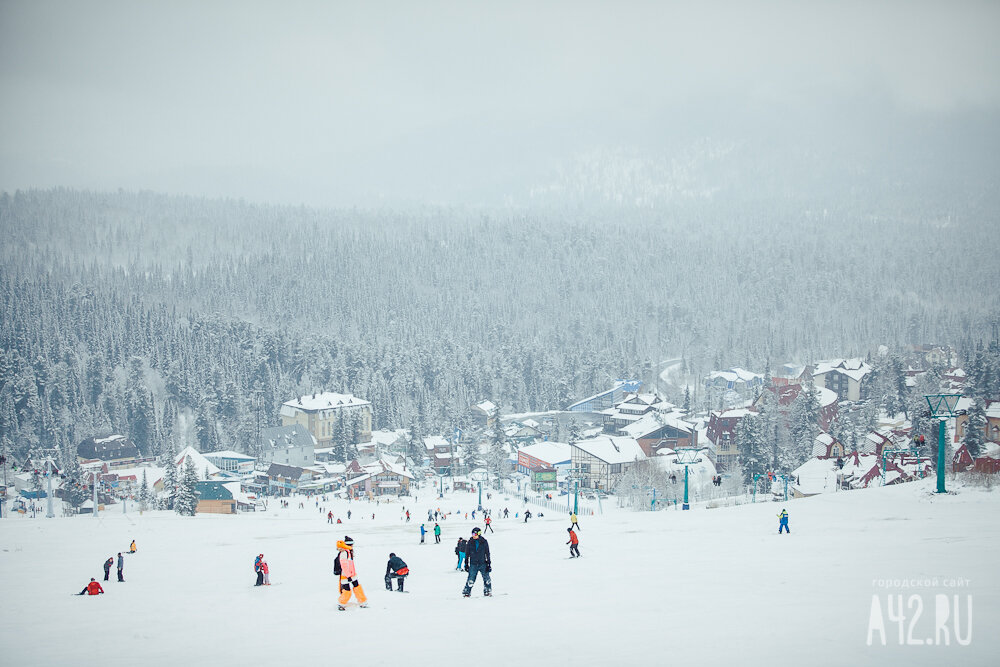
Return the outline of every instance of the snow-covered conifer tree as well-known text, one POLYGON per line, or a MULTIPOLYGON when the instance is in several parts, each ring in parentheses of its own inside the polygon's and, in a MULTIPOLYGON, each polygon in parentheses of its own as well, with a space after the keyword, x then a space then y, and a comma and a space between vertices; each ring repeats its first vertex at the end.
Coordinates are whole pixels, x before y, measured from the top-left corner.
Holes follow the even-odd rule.
POLYGON ((182 477, 178 486, 178 490, 174 505, 175 511, 179 514, 189 516, 194 516, 198 502, 196 490, 196 486, 198 481, 197 472, 192 458, 188 457, 185 464, 182 477))

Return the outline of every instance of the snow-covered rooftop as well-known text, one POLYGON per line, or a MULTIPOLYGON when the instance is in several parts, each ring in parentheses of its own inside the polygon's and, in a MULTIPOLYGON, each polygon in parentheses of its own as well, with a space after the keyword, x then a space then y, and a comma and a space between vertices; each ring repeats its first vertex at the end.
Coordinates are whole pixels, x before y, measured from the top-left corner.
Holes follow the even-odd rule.
POLYGON ((550 441, 546 441, 519 448, 518 451, 549 464, 554 465, 566 462, 571 459, 571 449, 569 444, 565 443, 550 441))
POLYGON ((193 448, 189 446, 181 451, 175 458, 175 466, 184 466, 189 458, 193 461, 199 480, 206 480, 219 474, 221 470, 193 448), (208 476, 206 478, 206 470, 208 476))
POLYGON ((579 441, 570 445, 576 447, 593 456, 607 463, 614 464, 631 462, 637 460, 643 460, 647 458, 643 450, 634 438, 622 436, 598 436, 598 437, 579 441))
POLYGON ((301 396, 297 399, 285 402, 282 406, 282 414, 289 415, 285 410, 286 406, 293 415, 295 411, 316 411, 353 406, 371 405, 369 401, 358 398, 350 394, 341 394, 329 392, 301 396))
POLYGON ((835 359, 835 360, 818 361, 812 374, 815 376, 824 374, 833 371, 837 371, 859 382, 866 375, 871 372, 872 368, 861 359, 835 359))

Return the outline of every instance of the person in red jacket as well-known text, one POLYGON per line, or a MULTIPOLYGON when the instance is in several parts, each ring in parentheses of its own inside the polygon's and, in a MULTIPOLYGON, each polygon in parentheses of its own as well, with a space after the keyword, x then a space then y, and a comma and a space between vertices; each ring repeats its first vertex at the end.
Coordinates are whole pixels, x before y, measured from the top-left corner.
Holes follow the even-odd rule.
POLYGON ((569 533, 569 540, 566 544, 570 544, 570 557, 580 557, 580 554, 578 546, 579 542, 579 538, 578 537, 571 527, 566 529, 569 533))
POLYGON ((96 595, 103 594, 104 591, 99 582, 98 582, 93 578, 91 578, 90 582, 78 595, 83 595, 87 594, 92 595, 96 595))

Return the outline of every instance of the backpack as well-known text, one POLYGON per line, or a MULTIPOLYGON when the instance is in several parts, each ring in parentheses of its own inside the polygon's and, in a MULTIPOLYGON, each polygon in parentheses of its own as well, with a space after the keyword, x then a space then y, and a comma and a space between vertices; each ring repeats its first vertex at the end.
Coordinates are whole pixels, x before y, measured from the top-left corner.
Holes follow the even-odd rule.
POLYGON ((339 552, 338 555, 335 559, 334 570, 334 575, 342 575, 342 568, 339 556, 339 552))

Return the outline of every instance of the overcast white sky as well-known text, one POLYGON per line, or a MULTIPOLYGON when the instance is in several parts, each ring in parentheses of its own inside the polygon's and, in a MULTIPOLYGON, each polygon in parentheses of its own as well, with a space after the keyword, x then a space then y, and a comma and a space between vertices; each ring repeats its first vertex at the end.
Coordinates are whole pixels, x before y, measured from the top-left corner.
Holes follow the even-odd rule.
POLYGON ((57 185, 105 190, 119 187, 314 205, 368 203, 372 201, 488 202, 523 193, 558 163, 595 150, 618 149, 662 155, 693 139, 763 133, 794 143, 799 129, 830 122, 833 135, 913 117, 941 123, 967 112, 996 115, 1000 106, 1000 2, 753 2, 412 1, 329 2, 0 2, 0 190, 57 185))

